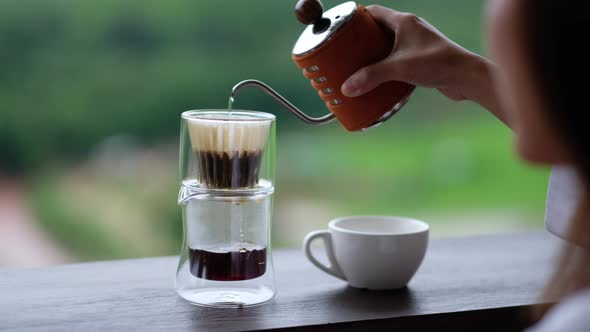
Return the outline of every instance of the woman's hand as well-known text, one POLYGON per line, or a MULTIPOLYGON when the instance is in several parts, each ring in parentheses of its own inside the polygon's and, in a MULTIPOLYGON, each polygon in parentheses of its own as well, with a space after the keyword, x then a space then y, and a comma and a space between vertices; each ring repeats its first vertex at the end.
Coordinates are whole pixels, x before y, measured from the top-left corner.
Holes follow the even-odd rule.
POLYGON ((388 81, 400 81, 423 87, 435 88, 452 100, 472 100, 484 106, 502 120, 492 82, 493 64, 488 60, 463 48, 449 39, 426 21, 411 14, 399 12, 380 6, 368 6, 367 9, 375 20, 395 33, 395 44, 391 54, 382 61, 359 70, 354 74, 343 84, 342 89, 343 94, 350 97, 356 97, 372 90, 381 84, 388 81))

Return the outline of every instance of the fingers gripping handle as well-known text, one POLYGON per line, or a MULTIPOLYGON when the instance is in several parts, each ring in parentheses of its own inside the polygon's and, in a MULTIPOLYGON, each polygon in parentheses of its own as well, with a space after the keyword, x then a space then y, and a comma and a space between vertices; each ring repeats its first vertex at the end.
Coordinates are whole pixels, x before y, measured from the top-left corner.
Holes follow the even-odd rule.
POLYGON ((328 231, 323 230, 311 232, 307 235, 304 240, 304 250, 306 255, 310 262, 323 271, 334 276, 343 280, 347 280, 346 279, 342 272, 340 267, 337 262, 335 257, 333 247, 331 233, 328 231), (322 264, 313 254, 311 250, 311 243, 316 239, 322 239, 324 243, 325 248, 329 262, 329 266, 322 264))

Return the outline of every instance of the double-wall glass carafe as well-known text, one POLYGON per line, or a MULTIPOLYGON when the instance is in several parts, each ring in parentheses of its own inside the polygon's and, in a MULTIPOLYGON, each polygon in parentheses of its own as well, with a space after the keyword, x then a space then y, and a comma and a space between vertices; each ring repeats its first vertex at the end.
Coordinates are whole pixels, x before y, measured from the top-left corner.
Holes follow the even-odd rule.
POLYGON ((176 290, 181 297, 194 304, 217 307, 239 307, 255 305, 269 301, 275 296, 274 276, 270 240, 270 234, 274 189, 275 139, 275 117, 271 114, 252 111, 199 110, 183 112, 181 122, 180 161, 181 185, 178 201, 182 208, 184 239, 176 279, 176 290))

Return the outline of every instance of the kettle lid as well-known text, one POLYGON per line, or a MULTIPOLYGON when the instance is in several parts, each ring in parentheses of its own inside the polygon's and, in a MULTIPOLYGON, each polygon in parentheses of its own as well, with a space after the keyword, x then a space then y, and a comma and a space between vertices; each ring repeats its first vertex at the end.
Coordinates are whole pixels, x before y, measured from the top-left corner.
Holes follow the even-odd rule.
POLYGON ((357 6, 355 2, 349 1, 334 7, 325 12, 317 19, 316 19, 314 23, 307 26, 294 45, 292 53, 296 56, 302 56, 316 49, 333 36, 354 14, 356 12, 357 6))

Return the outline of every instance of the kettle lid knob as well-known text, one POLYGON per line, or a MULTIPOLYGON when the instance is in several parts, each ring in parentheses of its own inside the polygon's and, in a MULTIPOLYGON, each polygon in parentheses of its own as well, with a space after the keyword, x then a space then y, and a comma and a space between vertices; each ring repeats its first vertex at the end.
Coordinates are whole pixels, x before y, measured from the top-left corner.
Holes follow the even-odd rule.
POLYGON ((322 3, 317 0, 299 0, 295 8, 295 12, 298 20, 307 25, 305 29, 298 39, 293 49, 292 54, 296 56, 302 56, 314 50, 339 31, 339 29, 347 23, 355 15, 358 5, 353 1, 349 1, 336 6, 323 12, 322 3))
POLYGON ((302 23, 308 25, 314 24, 319 21, 322 17, 323 13, 323 6, 319 0, 299 0, 296 5, 295 9, 295 13, 298 20, 302 23))

